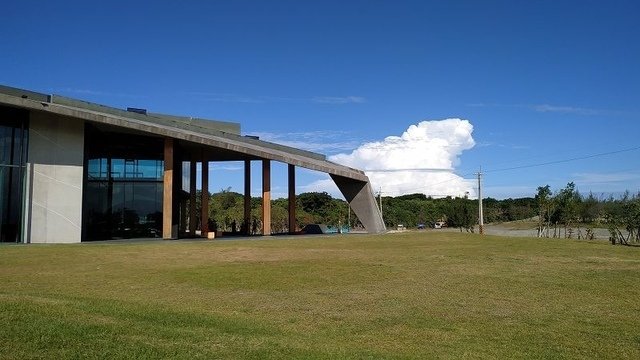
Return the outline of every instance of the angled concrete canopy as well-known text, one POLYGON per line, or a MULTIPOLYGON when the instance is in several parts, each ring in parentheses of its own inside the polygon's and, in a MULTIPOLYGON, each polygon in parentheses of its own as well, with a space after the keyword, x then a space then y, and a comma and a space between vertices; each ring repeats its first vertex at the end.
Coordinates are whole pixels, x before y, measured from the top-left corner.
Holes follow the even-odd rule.
POLYGON ((326 173, 330 175, 368 232, 379 233, 386 231, 384 224, 374 198, 368 178, 362 171, 330 162, 324 155, 263 141, 253 137, 241 136, 239 124, 149 113, 141 109, 121 110, 55 95, 47 95, 8 87, 0 86, 0 106, 23 109, 44 118, 55 118, 57 122, 46 126, 66 127, 75 124, 81 126, 78 135, 82 133, 83 124, 115 128, 137 134, 144 134, 178 141, 186 147, 199 148, 212 161, 272 160, 326 173))
POLYGON ((342 193, 349 204, 360 220, 367 231, 371 233, 381 233, 386 231, 382 217, 374 199, 370 183, 367 181, 361 181, 334 174, 329 174, 342 193))

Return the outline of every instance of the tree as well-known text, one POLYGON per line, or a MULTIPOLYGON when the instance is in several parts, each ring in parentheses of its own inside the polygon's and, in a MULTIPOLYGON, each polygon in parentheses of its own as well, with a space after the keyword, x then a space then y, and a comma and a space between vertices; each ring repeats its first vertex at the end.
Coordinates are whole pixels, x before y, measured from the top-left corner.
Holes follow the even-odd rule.
POLYGON ((627 191, 619 200, 610 199, 607 203, 605 210, 605 218, 609 226, 610 236, 610 241, 614 244, 620 244, 629 245, 633 242, 640 242, 640 193, 631 197, 627 191), (621 231, 626 230, 626 235, 621 231))
POLYGON ((537 193, 535 197, 538 207, 538 237, 542 237, 545 229, 547 230, 546 234, 547 238, 549 234, 548 230, 550 225, 550 217, 552 201, 551 200, 551 191, 549 185, 545 185, 545 186, 537 188, 537 193), (546 223, 546 226, 542 226, 546 223))
POLYGON ((600 201, 590 192, 588 196, 582 200, 581 205, 579 210, 579 214, 582 222, 587 223, 592 223, 596 221, 600 218, 601 214, 602 208, 600 201))
POLYGON ((303 210, 307 212, 313 212, 324 216, 328 215, 328 213, 331 207, 332 197, 326 192, 309 192, 305 193, 299 194, 297 198, 300 205, 303 210))
POLYGON ((553 216, 556 223, 560 223, 564 225, 564 237, 571 237, 571 232, 570 228, 576 219, 578 206, 580 199, 580 195, 576 191, 574 182, 569 182, 566 187, 560 190, 556 196, 556 207, 553 216))
POLYGON ((447 214, 447 225, 450 227, 459 227, 461 232, 465 229, 469 232, 473 232, 473 226, 475 225, 477 217, 475 202, 466 198, 454 198, 450 204, 447 214))
POLYGON ((640 193, 630 198, 623 206, 624 213, 623 219, 623 223, 628 234, 627 239, 628 242, 640 242, 640 193))
POLYGON ((221 189, 220 192, 212 194, 209 200, 209 216, 212 226, 211 230, 230 231, 234 231, 234 223, 235 225, 235 230, 238 231, 244 219, 243 199, 243 195, 232 191, 230 187, 226 189, 221 189))

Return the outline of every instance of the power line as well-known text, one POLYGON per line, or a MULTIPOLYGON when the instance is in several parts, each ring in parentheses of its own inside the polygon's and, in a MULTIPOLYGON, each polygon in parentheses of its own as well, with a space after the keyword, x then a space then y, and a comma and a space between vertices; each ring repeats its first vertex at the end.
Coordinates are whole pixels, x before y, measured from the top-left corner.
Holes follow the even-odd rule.
MULTIPOLYGON (((483 171, 484 174, 489 173, 508 171, 544 166, 565 163, 569 162, 589 159, 599 157, 640 150, 640 146, 628 148, 612 151, 593 154, 577 157, 546 162, 496 169, 483 171)), ((408 168, 404 169, 373 169, 363 170, 366 172, 398 172, 405 171, 428 172, 447 172, 460 177, 464 180, 475 180, 476 173, 458 174, 457 175, 453 169, 435 168, 408 168), (467 178, 474 175, 473 179, 467 178)), ((403 189, 403 191, 408 193, 443 184, 451 181, 451 178, 443 181, 409 189, 403 189)), ((439 195, 433 195, 434 197, 439 195)))
POLYGON ((490 170, 485 171, 485 173, 496 172, 508 171, 536 167, 544 166, 575 161, 588 159, 598 157, 611 155, 626 152, 634 151, 640 149, 640 146, 635 147, 613 151, 601 153, 594 154, 578 157, 541 163, 524 165, 506 168, 490 170))
MULTIPOLYGON (((536 167, 565 163, 574 161, 590 159, 592 158, 639 150, 640 146, 629 148, 614 151, 599 153, 583 156, 565 159, 539 163, 515 166, 513 167, 502 168, 483 171, 486 173, 498 172, 522 169, 536 167)), ((405 171, 422 172, 448 172, 456 175, 454 170, 449 168, 401 168, 397 169, 365 169, 364 172, 401 172, 405 171)), ((459 176, 463 177, 476 174, 467 174, 465 175, 457 175, 459 176)), ((443 183, 449 181, 449 180, 441 182, 443 183)))
POLYGON ((362 171, 369 172, 400 172, 404 171, 427 172, 454 172, 454 170, 453 169, 441 168, 403 168, 399 169, 366 169, 362 171))
MULTIPOLYGON (((425 185, 419 187, 407 189, 403 189, 403 191, 410 192, 412 192, 420 190, 442 184, 447 183, 452 181, 452 179, 449 179, 442 181, 425 185)), ((475 180, 475 178, 472 179, 467 177, 476 175, 474 174, 476 173, 471 173, 460 175, 461 174, 456 174, 452 172, 452 174, 460 177, 464 180, 471 181, 475 180)), ((450 194, 446 195, 430 195, 430 196, 435 197, 444 196, 442 197, 451 196, 451 194, 450 194)))

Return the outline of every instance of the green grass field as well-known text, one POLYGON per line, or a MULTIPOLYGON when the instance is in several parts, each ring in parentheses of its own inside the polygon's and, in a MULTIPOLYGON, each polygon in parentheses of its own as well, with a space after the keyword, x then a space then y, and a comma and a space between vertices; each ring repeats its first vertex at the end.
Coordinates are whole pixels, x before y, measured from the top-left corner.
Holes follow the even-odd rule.
POLYGON ((0 246, 0 359, 55 358, 374 358, 640 358, 640 248, 618 247, 605 243, 572 240, 508 238, 429 231, 377 236, 343 236, 221 241, 166 241, 65 245, 0 246))

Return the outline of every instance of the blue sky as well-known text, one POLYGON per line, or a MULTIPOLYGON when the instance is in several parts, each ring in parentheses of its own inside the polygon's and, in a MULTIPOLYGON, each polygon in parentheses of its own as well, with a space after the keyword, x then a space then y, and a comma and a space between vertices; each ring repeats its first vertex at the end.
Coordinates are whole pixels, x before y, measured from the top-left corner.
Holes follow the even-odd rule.
MULTIPOLYGON (((640 132, 640 26, 638 20, 640 1, 280 1, 112 1, 95 3, 88 1, 61 1, 11 2, 4 4, 0 33, 0 84, 49 93, 55 93, 117 107, 144 107, 151 111, 241 122, 243 132, 286 143, 298 138, 296 145, 331 155, 348 154, 362 145, 398 135, 424 120, 467 119, 473 127, 473 146, 453 157, 452 173, 471 179, 480 166, 485 170, 485 195, 501 198, 533 195, 537 186, 549 184, 556 190, 573 180, 581 192, 608 193, 640 190, 639 136, 640 132)), ((212 187, 241 190, 241 175, 234 164, 220 164, 212 187)), ((323 190, 323 175, 300 170, 297 191, 323 190)), ((285 168, 274 168, 274 192, 286 193, 285 168)), ((433 191, 426 180, 415 188, 430 195, 433 191)))

